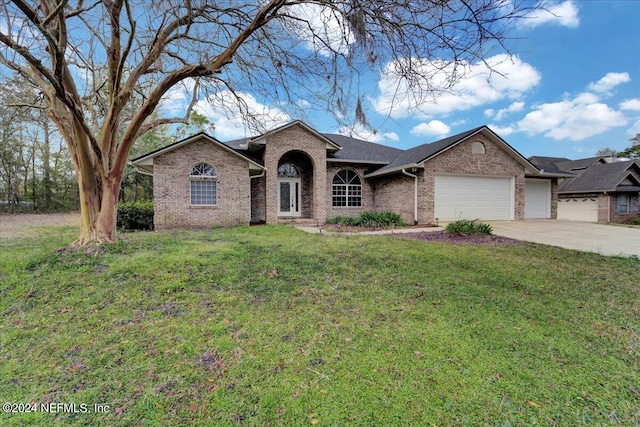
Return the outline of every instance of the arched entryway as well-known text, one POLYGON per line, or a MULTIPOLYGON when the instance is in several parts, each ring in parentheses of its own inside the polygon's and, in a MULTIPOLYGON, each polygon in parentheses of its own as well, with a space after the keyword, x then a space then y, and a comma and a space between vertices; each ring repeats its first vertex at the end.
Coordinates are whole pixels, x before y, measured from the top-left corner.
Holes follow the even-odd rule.
POLYGON ((278 163, 277 178, 277 208, 278 218, 313 218, 314 213, 313 204, 313 164, 308 155, 300 151, 289 151, 280 158, 278 163))

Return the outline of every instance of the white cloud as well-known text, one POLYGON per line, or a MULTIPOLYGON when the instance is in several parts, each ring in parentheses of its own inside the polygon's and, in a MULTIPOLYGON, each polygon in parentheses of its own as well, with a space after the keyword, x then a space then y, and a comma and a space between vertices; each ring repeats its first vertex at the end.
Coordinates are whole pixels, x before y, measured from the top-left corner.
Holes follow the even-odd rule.
POLYGON ((383 133, 373 130, 368 129, 361 125, 357 125, 353 126, 344 126, 337 130, 339 134, 356 138, 371 142, 379 143, 383 143, 389 141, 399 141, 400 138, 398 134, 394 132, 387 132, 383 133))
POLYGON ((515 132, 516 132, 516 129, 512 126, 499 126, 494 124, 490 124, 488 127, 496 133, 502 137, 505 137, 510 135, 515 132))
POLYGON ((621 103, 620 104, 620 108, 624 110, 635 111, 640 111, 640 99, 628 99, 630 100, 626 100, 621 103))
POLYGON ((387 132, 382 134, 384 138, 384 139, 394 141, 399 141, 400 138, 398 134, 394 132, 387 132))
POLYGON ((188 78, 175 85, 164 94, 160 101, 158 108, 174 116, 183 115, 192 98, 191 99, 195 85, 195 79, 188 78))
POLYGON ((448 84, 454 69, 453 65, 445 64, 441 61, 416 60, 415 66, 425 78, 419 82, 417 89, 411 88, 407 81, 400 76, 397 63, 392 62, 387 65, 381 76, 378 86, 380 93, 377 98, 370 101, 378 113, 401 119, 413 115, 424 118, 430 118, 437 114, 446 114, 456 111, 462 111, 504 99, 518 99, 526 92, 538 84, 541 78, 533 66, 524 62, 518 57, 501 54, 489 58, 484 62, 474 64, 462 63, 456 73, 464 72, 463 77, 448 89, 448 84))
POLYGON ((440 136, 444 136, 450 133, 451 128, 447 125, 441 121, 437 120, 433 120, 428 123, 423 122, 413 127, 410 133, 417 136, 429 136, 433 135, 440 136))
POLYGON ((309 49, 317 52, 324 56, 330 56, 332 52, 347 53, 349 45, 355 41, 351 32, 348 26, 344 21, 341 15, 330 7, 318 4, 313 4, 306 3, 302 4, 296 4, 289 6, 290 15, 296 18, 287 22, 292 26, 291 30, 297 34, 304 42, 305 46, 309 49))
POLYGON ((539 6, 543 7, 528 15, 525 20, 525 25, 532 27, 536 27, 545 24, 556 24, 562 26, 574 28, 578 27, 580 22, 577 5, 573 0, 567 0, 560 3, 553 1, 540 1, 539 6))
POLYGON ((622 126, 627 123, 627 118, 620 112, 612 109, 605 104, 598 102, 592 103, 584 102, 586 98, 579 95, 575 99, 552 103, 548 103, 537 106, 536 110, 529 113, 517 124, 519 131, 523 131, 532 135, 542 133, 546 136, 556 140, 568 139, 577 141, 597 135, 615 127, 622 126))
POLYGON ((627 134, 629 134, 631 136, 636 136, 634 135, 640 134, 640 120, 638 120, 628 129, 627 134))
POLYGON ((495 110, 493 109, 487 109, 484 111, 484 115, 487 117, 493 117, 495 114, 495 110))
POLYGON ((495 119, 497 120, 501 120, 507 115, 514 112, 519 112, 523 110, 525 105, 525 103, 521 101, 516 101, 518 102, 513 102, 509 107, 502 109, 499 110, 495 115, 495 119))
POLYGON ((609 72, 602 78, 596 82, 593 82, 588 85, 588 89, 593 91, 599 93, 607 94, 614 88, 620 84, 629 82, 631 80, 629 74, 625 72, 621 73, 609 72))
POLYGON ((231 91, 224 90, 198 101, 194 109, 203 114, 215 125, 214 135, 223 140, 235 139, 255 135, 255 130, 262 132, 292 121, 289 115, 278 108, 270 107, 259 102, 250 93, 237 93, 244 103, 240 104, 231 91))

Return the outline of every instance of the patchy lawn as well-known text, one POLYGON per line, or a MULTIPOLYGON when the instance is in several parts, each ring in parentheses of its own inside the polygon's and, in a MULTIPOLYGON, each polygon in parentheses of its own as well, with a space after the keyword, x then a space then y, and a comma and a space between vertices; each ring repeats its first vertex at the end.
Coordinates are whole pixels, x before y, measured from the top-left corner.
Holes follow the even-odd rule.
POLYGON ((38 228, 38 236, 0 240, 0 386, 2 400, 21 413, 0 413, 1 426, 44 425, 210 426, 215 425, 496 425, 638 425, 640 421, 640 296, 638 259, 607 257, 532 244, 481 246, 383 236, 314 236, 286 227, 261 226, 204 232, 140 233, 127 235, 128 242, 103 246, 98 254, 56 249, 75 239, 76 227, 38 228), (37 412, 25 413, 27 404, 36 404, 37 412))

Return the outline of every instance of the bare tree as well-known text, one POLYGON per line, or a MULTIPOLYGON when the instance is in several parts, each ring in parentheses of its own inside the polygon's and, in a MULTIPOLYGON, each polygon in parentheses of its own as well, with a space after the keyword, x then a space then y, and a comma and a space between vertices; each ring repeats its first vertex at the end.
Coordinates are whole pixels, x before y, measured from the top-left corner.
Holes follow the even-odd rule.
POLYGON ((505 50, 503 44, 512 25, 532 11, 532 3, 515 0, 336 0, 273 0, 263 1, 163 0, 159 1, 125 0, 11 0, 3 2, 3 17, 0 27, 0 62, 27 77, 39 87, 47 98, 49 113, 69 147, 80 189, 82 225, 77 244, 114 241, 118 194, 127 159, 134 141, 142 134, 159 125, 187 122, 191 107, 184 117, 153 116, 167 92, 182 82, 192 90, 191 108, 199 95, 218 96, 224 102, 236 102, 249 119, 254 113, 238 94, 244 91, 259 94, 271 101, 294 108, 300 99, 366 123, 356 77, 367 71, 389 69, 398 76, 398 88, 421 99, 450 88, 461 77, 467 63, 482 60, 495 49, 505 50), (432 84, 431 77, 434 72, 446 72, 445 83, 432 84), (424 61, 437 59, 437 69, 424 67, 424 61))

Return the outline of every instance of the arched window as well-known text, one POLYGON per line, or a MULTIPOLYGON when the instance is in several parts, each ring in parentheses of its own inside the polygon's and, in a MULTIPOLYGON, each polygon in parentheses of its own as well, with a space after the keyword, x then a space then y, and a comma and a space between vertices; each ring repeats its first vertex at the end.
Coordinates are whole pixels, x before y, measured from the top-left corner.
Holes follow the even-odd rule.
POLYGON ((293 178, 295 178, 300 177, 300 173, 298 169, 294 164, 290 163, 284 163, 278 167, 278 177, 293 178))
POLYGON ((472 149, 471 147, 472 154, 485 154, 485 147, 483 143, 478 141, 477 141, 472 144, 472 149))
POLYGON ((192 168, 190 174, 190 204, 196 206, 206 206, 217 205, 217 174, 214 168, 210 164, 204 163, 199 163, 192 168))
POLYGON ((343 169, 334 176, 332 183, 332 207, 362 207, 362 187, 360 178, 355 171, 348 169, 343 169))

